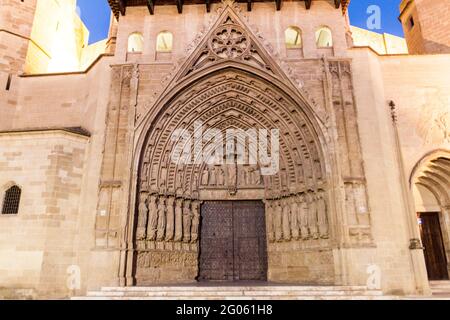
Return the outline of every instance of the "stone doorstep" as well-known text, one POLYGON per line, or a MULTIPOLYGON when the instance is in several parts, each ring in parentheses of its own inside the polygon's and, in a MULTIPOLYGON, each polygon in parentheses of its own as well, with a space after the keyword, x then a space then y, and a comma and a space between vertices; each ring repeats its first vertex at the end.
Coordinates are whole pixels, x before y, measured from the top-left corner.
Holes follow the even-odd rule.
POLYGON ((450 281, 431 281, 430 284, 430 288, 434 297, 450 297, 450 281))
POLYGON ((450 281, 440 281, 436 282, 432 281, 431 283, 430 281, 430 287, 433 288, 446 288, 450 289, 450 281))

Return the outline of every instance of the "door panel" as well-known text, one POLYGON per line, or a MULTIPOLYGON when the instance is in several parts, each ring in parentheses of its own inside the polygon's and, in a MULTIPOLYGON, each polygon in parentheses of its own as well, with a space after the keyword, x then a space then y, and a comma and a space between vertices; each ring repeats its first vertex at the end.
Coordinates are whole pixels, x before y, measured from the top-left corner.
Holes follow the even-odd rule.
POLYGON ((232 217, 233 213, 231 202, 208 202, 203 205, 201 214, 202 218, 200 245, 201 249, 200 270, 199 279, 204 280, 233 280, 233 233, 232 217))
POLYGON ((220 202, 205 202, 202 207, 202 216, 200 250, 200 265, 199 280, 233 281, 244 280, 267 280, 267 247, 265 229, 265 214, 263 202, 257 201, 222 201, 220 202))
POLYGON ((448 280, 447 261, 444 248, 439 219, 439 213, 419 213, 419 217, 421 220, 420 228, 422 241, 424 248, 424 252, 429 280, 448 280))
POLYGON ((233 202, 234 231, 235 260, 236 264, 235 269, 235 280, 267 280, 267 249, 265 219, 265 210, 262 202, 254 201, 233 202))

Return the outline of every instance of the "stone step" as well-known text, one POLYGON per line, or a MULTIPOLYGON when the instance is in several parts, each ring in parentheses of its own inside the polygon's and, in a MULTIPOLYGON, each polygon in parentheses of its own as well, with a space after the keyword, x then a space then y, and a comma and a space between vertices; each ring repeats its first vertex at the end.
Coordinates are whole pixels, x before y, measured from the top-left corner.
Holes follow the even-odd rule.
POLYGON ((162 285, 164 286, 138 287, 104 287, 97 291, 89 291, 85 297, 75 297, 74 300, 186 300, 265 300, 269 299, 278 300, 358 300, 391 299, 394 297, 383 296, 382 291, 378 290, 369 290, 363 286, 304 286, 282 285, 242 285, 238 286, 190 285, 184 286, 180 285, 176 286, 162 285))
POLYGON ((433 296, 438 297, 450 297, 450 281, 431 281, 430 284, 430 288, 432 292, 433 296))
POLYGON ((228 291, 221 290, 217 291, 198 292, 182 291, 159 291, 137 292, 123 292, 117 291, 113 292, 95 291, 88 292, 87 296, 92 297, 141 297, 139 296, 148 297, 154 297, 161 296, 168 297, 191 296, 198 296, 207 298, 210 297, 227 296, 246 296, 250 297, 257 296, 263 296, 268 298, 282 296, 289 296, 293 297, 298 296, 382 296, 382 292, 378 291, 322 291, 291 291, 287 290, 283 291, 228 291))
POLYGON ((233 292, 248 291, 259 292, 268 291, 272 292, 277 291, 293 291, 297 292, 322 291, 365 291, 368 289, 363 286, 152 286, 150 287, 105 287, 101 288, 102 292, 164 292, 172 291, 171 292, 183 291, 198 292, 209 292, 224 291, 233 292))
MULTIPOLYGON (((171 297, 163 296, 141 297, 143 296, 135 297, 117 297, 100 296, 96 297, 73 297, 72 300, 214 300, 218 301, 223 300, 240 300, 244 301, 259 300, 268 300, 268 296, 251 296, 253 297, 245 296, 217 296, 213 297, 193 296, 183 296, 171 297)), ((282 296, 270 297, 270 300, 398 300, 398 297, 394 296, 368 296, 364 295, 360 296, 322 296, 282 296)))
POLYGON ((430 287, 433 288, 445 288, 450 289, 450 281, 432 281, 434 282, 430 282, 430 287))

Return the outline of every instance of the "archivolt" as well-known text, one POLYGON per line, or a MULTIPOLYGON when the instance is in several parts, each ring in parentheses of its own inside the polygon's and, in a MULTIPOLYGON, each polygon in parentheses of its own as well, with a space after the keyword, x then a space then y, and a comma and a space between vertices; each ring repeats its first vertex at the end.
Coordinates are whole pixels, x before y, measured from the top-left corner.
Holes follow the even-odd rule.
POLYGON ((171 194, 191 199, 197 197, 203 165, 188 165, 170 162, 174 146, 171 136, 176 129, 187 129, 192 130, 196 121, 201 121, 206 127, 218 129, 224 133, 228 129, 280 129, 280 171, 277 175, 263 179, 267 197, 277 197, 304 192, 324 189, 327 180, 326 159, 323 149, 326 138, 310 106, 306 105, 302 97, 277 86, 276 81, 270 82, 252 72, 228 66, 206 74, 185 86, 163 104, 159 111, 155 112, 144 127, 137 147, 140 151, 138 188, 140 192, 171 194))
POLYGON ((446 150, 438 150, 430 153, 423 157, 415 166, 410 177, 410 184, 419 184, 431 191, 439 202, 441 206, 446 206, 450 205, 450 151, 446 150))

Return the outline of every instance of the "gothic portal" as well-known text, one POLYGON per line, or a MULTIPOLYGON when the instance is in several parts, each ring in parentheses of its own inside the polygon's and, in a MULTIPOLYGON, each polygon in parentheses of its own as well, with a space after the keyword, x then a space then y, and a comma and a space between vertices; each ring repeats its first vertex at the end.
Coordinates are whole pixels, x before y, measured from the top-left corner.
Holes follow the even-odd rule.
MULTIPOLYGON (((127 274, 134 284, 143 285, 161 282, 188 282, 198 280, 263 280, 336 283, 333 252, 334 237, 338 231, 336 203, 343 203, 333 188, 337 171, 332 134, 327 128, 329 122, 309 98, 301 83, 291 78, 271 57, 230 6, 225 6, 215 24, 183 65, 151 112, 138 115, 138 138, 136 163, 135 212, 129 225, 135 225, 132 238, 133 258, 128 258, 127 274), (277 137, 279 153, 276 165, 259 158, 249 163, 238 162, 237 144, 243 146, 246 155, 262 147, 260 139, 271 142, 272 150, 266 154, 274 156, 273 130, 278 130, 277 137), (209 138, 193 140, 173 139, 173 133, 181 130, 195 137, 215 129, 209 138), (212 163, 209 159, 217 156, 217 145, 223 151, 219 156, 224 162, 212 163), (255 138, 249 134, 253 130, 266 133, 255 138), (189 162, 182 156, 172 159, 175 152, 188 155, 189 162), (236 137, 229 137, 229 131, 242 133, 236 137), (221 205, 214 211, 214 203, 221 205), (276 169, 269 173, 268 166, 276 169), (258 252, 250 256, 247 251, 258 252)), ((345 187, 353 212, 360 211, 357 219, 368 219, 364 181, 362 177, 349 180, 345 187)), ((370 226, 366 223, 350 232, 362 243, 370 241, 370 226)), ((330 70, 347 81, 348 67, 345 63, 330 64, 330 70)), ((357 175, 363 175, 361 164, 357 162, 350 164, 357 175)), ((350 127, 345 134, 355 135, 356 127, 350 127)), ((359 142, 354 140, 355 144, 348 147, 357 150, 359 142)), ((353 113, 353 104, 346 106, 353 113)))

